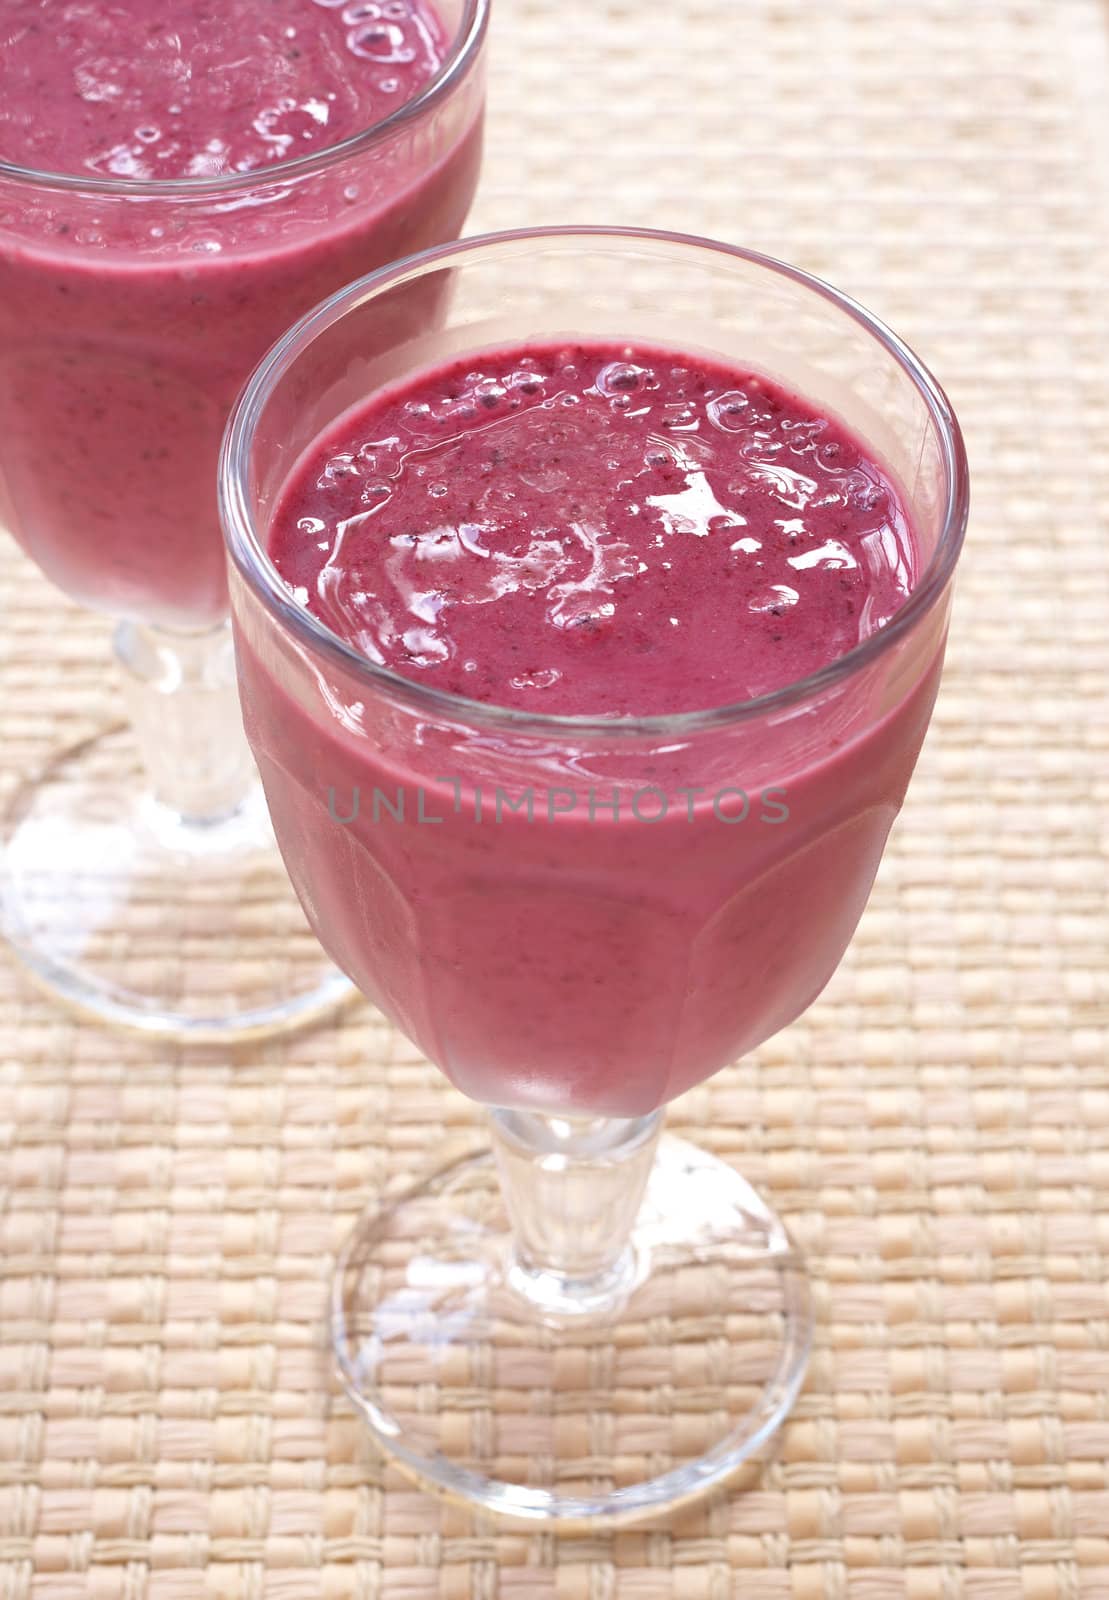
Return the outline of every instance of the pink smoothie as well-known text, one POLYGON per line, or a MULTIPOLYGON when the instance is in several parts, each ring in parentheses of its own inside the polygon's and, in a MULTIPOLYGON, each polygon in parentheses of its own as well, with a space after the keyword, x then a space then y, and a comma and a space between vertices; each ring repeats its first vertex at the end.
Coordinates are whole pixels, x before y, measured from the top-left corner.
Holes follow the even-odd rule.
MULTIPOLYGON (((339 964, 464 1091, 482 1102, 629 1116, 661 1104, 775 1033, 810 1003, 836 967, 861 912, 926 729, 940 664, 936 648, 916 673, 865 670, 816 701, 717 730, 647 735, 466 729, 464 710, 400 714, 337 671, 321 695, 277 668, 245 624, 239 634, 246 721, 288 868, 322 941, 339 964)), ((641 347, 579 343, 474 355, 378 397, 319 443, 293 474, 272 522, 271 555, 295 598, 374 663, 451 696, 560 716, 643 717, 723 707, 780 689, 836 660, 890 622, 918 575, 916 537, 897 485, 842 425, 763 377, 692 356, 641 347)))
POLYGON ((138 0, 6 0, 0 25, 0 160, 88 179, 99 191, 32 187, 0 174, 0 516, 52 580, 76 599, 114 613, 185 626, 215 621, 226 608, 226 589, 215 499, 216 461, 224 421, 237 392, 268 346, 309 306, 362 272, 458 234, 472 198, 481 157, 481 66, 441 97, 434 117, 401 121, 370 150, 336 159, 323 170, 280 181, 273 164, 326 151, 412 101, 436 76, 454 44, 431 0, 385 0, 341 6, 317 0, 177 0, 169 7, 138 0), (237 179, 246 187, 169 194, 129 189, 134 180, 237 179))

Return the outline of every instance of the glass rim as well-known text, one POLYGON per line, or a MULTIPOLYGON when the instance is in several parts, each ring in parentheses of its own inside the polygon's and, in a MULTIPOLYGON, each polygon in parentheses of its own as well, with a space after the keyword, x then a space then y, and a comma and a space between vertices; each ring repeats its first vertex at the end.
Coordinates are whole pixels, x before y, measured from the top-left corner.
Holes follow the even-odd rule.
POLYGON ((250 588, 279 625, 315 654, 326 656, 379 692, 443 718, 481 728, 595 737, 681 735, 752 721, 817 696, 878 660, 914 628, 945 592, 962 548, 969 514, 969 469, 961 428, 944 391, 910 347, 857 301, 814 275, 761 252, 696 235, 652 229, 577 225, 527 228, 478 235, 406 257, 365 276, 329 297, 287 331, 260 363, 239 398, 225 430, 219 465, 219 505, 229 554, 250 588), (454 259, 477 255, 500 245, 542 240, 665 244, 736 259, 784 277, 827 300, 864 328, 910 378, 923 400, 940 442, 947 489, 942 529, 933 554, 904 603, 885 626, 821 668, 757 697, 708 708, 643 716, 565 715, 526 710, 472 699, 414 680, 372 661, 294 600, 259 537, 247 496, 253 436, 273 389, 305 349, 347 314, 383 292, 454 259))
POLYGON ((248 172, 223 173, 214 176, 167 179, 99 178, 95 176, 27 167, 0 157, 0 179, 10 179, 26 186, 52 191, 109 197, 188 198, 215 198, 294 180, 324 170, 383 141, 397 129, 434 107, 462 79, 481 47, 487 30, 492 0, 463 0, 463 15, 451 49, 440 68, 416 96, 368 126, 333 144, 305 155, 288 158, 248 172))

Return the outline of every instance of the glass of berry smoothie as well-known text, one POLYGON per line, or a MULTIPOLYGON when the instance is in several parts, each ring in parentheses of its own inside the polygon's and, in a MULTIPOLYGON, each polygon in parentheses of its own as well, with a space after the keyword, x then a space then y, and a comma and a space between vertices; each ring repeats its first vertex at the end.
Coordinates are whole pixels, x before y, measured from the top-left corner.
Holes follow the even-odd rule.
MULTIPOLYGON (((227 588, 215 488, 220 437, 234 398, 265 351, 292 321, 357 275, 459 235, 480 171, 487 0, 177 0, 113 0, 109 6, 10 0, 0 21, 0 521, 66 596, 118 619, 114 642, 128 722, 67 752, 21 790, 4 826, 0 916, 6 937, 39 979, 90 1014, 166 1037, 216 1040, 302 1024, 350 993, 350 984, 324 958, 287 883, 241 728, 227 619, 227 588)), ((403 307, 410 326, 382 331, 390 340, 432 325, 440 311, 432 281, 403 307)))
POLYGON ((867 312, 827 285, 771 259, 709 241, 643 232, 561 229, 467 240, 365 278, 300 322, 268 356, 238 406, 223 449, 221 491, 244 718, 287 867, 314 928, 339 967, 487 1114, 488 1144, 365 1213, 338 1264, 333 1293, 334 1350, 345 1389, 384 1446, 417 1478, 458 1498, 532 1522, 607 1523, 664 1513, 724 1480, 779 1427, 801 1385, 812 1327, 805 1273, 788 1233, 764 1197, 710 1152, 660 1134, 664 1106, 796 1019, 832 976, 861 914, 925 735, 941 671, 954 570, 968 511, 966 456, 949 402, 913 354, 867 312), (450 308, 435 328, 410 335, 404 308, 432 284, 450 308))

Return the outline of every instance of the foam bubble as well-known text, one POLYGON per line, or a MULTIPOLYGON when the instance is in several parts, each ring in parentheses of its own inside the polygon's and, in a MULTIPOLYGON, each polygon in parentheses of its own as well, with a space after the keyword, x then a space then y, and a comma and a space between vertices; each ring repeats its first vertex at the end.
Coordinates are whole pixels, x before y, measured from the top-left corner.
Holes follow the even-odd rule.
POLYGON ((506 397, 507 391, 503 385, 494 379, 486 379, 475 385, 472 391, 473 397, 482 407, 491 410, 496 409, 506 397))
POLYGON ((780 425, 780 431, 788 435, 788 447, 792 453, 800 455, 812 453, 816 448, 821 435, 826 431, 828 425, 826 419, 797 420, 784 419, 780 425))
POLYGON ((779 614, 797 604, 800 598, 799 592, 791 586, 782 584, 773 584, 750 598, 747 609, 756 614, 779 614))
POLYGON ((700 417, 697 406, 691 402, 674 402, 664 405, 661 426, 671 432, 695 432, 700 426, 700 417))
POLYGON ((319 488, 326 489, 333 487, 336 483, 360 476, 359 468, 352 453, 340 452, 331 458, 316 481, 319 488))
POLYGON ((654 375, 651 368, 640 366, 630 362, 612 362, 601 368, 595 380, 595 387, 599 393, 609 398, 634 394, 645 389, 654 375))
POLYGON ((566 486, 570 480, 570 473, 560 466, 552 464, 546 451, 540 448, 536 448, 525 453, 519 468, 519 477, 522 482, 542 493, 552 493, 566 486))
POLYGON ((371 476, 388 469, 389 462, 401 442, 395 436, 379 440, 370 440, 361 445, 354 458, 360 470, 371 476))
POLYGON ((846 474, 846 503, 859 510, 884 515, 889 512, 889 492, 880 482, 857 469, 846 474))
POLYGON ((413 62, 417 52, 409 42, 404 27, 398 24, 378 21, 351 29, 347 36, 348 49, 355 55, 379 64, 390 63, 403 64, 413 62))
POLYGON ((532 689, 544 689, 552 687, 561 680, 561 674, 556 668, 544 668, 534 670, 517 675, 510 679, 511 686, 521 690, 532 689))
POLYGON ((522 394, 529 396, 538 394, 543 391, 545 381, 542 375, 528 368, 516 369, 507 379, 508 386, 522 394))
POLYGON ((816 452, 816 458, 825 469, 833 472, 844 470, 853 464, 849 458, 843 445, 838 440, 831 440, 818 445, 816 452))
POLYGON ((711 424, 724 432, 733 433, 743 431, 751 425, 749 397, 742 390, 730 390, 710 401, 706 408, 706 414, 711 424))

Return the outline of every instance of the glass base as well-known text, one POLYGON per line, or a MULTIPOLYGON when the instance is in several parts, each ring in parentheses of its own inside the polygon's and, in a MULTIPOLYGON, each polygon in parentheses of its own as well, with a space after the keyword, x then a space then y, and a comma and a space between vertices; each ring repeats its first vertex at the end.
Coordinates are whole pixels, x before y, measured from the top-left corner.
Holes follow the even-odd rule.
POLYGON ((662 1516, 724 1483, 780 1426, 799 1391, 808 1358, 812 1323, 806 1274, 781 1221, 734 1169, 679 1139, 663 1136, 632 1235, 623 1290, 606 1310, 559 1314, 520 1286, 527 1280, 515 1261, 493 1155, 464 1158, 395 1202, 363 1214, 336 1270, 332 1310, 334 1350, 343 1387, 385 1451, 419 1484, 455 1500, 540 1526, 608 1526, 662 1516))
POLYGON ((39 983, 90 1018, 179 1042, 220 1043, 269 1035, 314 1023, 354 994, 353 986, 326 960, 295 898, 274 840, 259 783, 230 815, 212 821, 188 822, 149 793, 129 729, 120 727, 73 747, 20 790, 4 821, 0 889, 0 930, 39 983))

